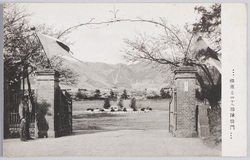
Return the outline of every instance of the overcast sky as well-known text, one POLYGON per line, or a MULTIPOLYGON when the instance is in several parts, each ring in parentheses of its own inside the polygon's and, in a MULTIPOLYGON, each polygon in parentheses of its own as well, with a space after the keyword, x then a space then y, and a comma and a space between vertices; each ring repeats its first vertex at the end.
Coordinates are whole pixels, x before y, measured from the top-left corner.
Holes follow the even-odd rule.
MULTIPOLYGON (((183 27, 185 23, 194 23, 198 17, 194 9, 195 6, 206 5, 204 4, 195 4, 189 3, 189 4, 145 3, 136 3, 132 4, 124 3, 80 3, 50 3, 52 4, 44 3, 34 3, 28 5, 27 11, 33 13, 32 17, 30 19, 32 24, 40 24, 44 23, 49 26, 53 26, 58 29, 70 27, 82 23, 88 22, 91 18, 95 18, 95 22, 111 20, 115 16, 111 13, 114 9, 118 10, 117 15, 118 18, 129 18, 134 19, 138 17, 145 19, 153 19, 158 21, 160 17, 167 19, 169 23, 183 27)), ((68 35, 70 41, 75 43, 70 48, 77 58, 83 61, 113 63, 111 64, 122 63, 126 63, 123 59, 121 50, 126 47, 123 41, 124 38, 133 38, 136 34, 145 32, 149 34, 155 34, 160 33, 160 29, 151 24, 123 22, 107 25, 109 26, 103 25, 87 26, 79 28, 68 35), (90 29, 95 28, 97 29, 90 29)))

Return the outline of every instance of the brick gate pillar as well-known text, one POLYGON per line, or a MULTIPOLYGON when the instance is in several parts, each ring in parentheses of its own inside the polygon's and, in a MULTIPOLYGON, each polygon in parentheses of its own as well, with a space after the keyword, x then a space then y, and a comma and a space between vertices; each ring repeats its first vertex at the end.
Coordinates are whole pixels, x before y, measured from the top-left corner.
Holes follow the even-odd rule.
POLYGON ((41 137, 52 137, 50 138, 56 137, 58 133, 55 132, 57 132, 55 124, 57 115, 55 113, 56 109, 55 102, 56 90, 58 90, 59 86, 59 73, 53 70, 43 70, 45 71, 40 71, 36 72, 36 96, 37 100, 36 111, 37 115, 36 116, 36 133, 35 131, 36 138, 41 137))
POLYGON ((175 80, 176 94, 177 102, 176 100, 177 113, 176 117, 177 123, 176 122, 177 127, 175 132, 173 134, 178 137, 195 137, 197 136, 196 109, 196 76, 197 70, 193 67, 188 66, 184 66, 175 70, 175 80))

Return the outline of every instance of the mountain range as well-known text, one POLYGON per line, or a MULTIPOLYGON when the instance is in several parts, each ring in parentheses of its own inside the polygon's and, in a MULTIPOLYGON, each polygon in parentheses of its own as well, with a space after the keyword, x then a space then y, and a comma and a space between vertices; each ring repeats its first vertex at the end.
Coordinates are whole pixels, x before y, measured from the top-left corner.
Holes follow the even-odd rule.
POLYGON ((146 64, 141 62, 134 64, 109 64, 98 62, 86 62, 76 61, 76 62, 68 64, 70 68, 72 68, 78 75, 78 83, 73 86, 69 86, 61 85, 62 88, 66 88, 97 89, 127 89, 142 90, 146 88, 148 89, 157 90, 169 84, 171 80, 172 75, 170 70, 161 71, 154 68, 153 64, 146 64))

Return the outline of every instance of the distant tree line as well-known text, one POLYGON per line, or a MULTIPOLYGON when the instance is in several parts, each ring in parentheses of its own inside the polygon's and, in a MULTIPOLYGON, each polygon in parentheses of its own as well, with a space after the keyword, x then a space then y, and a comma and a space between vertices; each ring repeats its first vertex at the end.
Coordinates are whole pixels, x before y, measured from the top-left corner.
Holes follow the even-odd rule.
POLYGON ((160 88, 162 89, 158 92, 160 93, 154 92, 147 93, 138 91, 139 92, 134 91, 131 96, 128 94, 126 89, 125 88, 121 94, 120 94, 117 92, 115 92, 111 89, 109 92, 105 91, 101 93, 102 92, 98 89, 97 89, 94 91, 89 91, 85 89, 81 90, 77 90, 79 91, 75 93, 73 93, 73 99, 78 100, 104 100, 108 98, 108 99, 112 100, 116 100, 119 98, 121 98, 123 100, 130 99, 133 97, 143 97, 147 99, 167 99, 171 97, 169 90, 164 88, 160 88))
POLYGON ((102 100, 105 98, 101 96, 101 93, 99 89, 96 89, 93 93, 89 92, 91 93, 87 92, 83 92, 79 90, 73 97, 75 100, 102 100))

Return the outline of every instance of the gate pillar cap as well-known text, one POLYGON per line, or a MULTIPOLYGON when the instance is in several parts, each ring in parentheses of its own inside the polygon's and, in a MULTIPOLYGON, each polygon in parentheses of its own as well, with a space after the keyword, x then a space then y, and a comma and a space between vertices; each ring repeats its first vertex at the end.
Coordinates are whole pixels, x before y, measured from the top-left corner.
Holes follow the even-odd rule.
POLYGON ((178 68, 174 71, 175 74, 180 73, 197 73, 197 69, 195 67, 189 66, 182 66, 178 68))
POLYGON ((196 78, 197 70, 197 69, 191 66, 183 66, 181 67, 180 67, 174 71, 175 75, 175 80, 178 79, 194 79, 196 78))
POLYGON ((61 74, 57 71, 53 69, 45 69, 43 70, 38 70, 36 73, 36 75, 55 75, 57 77, 61 76, 59 75, 61 74))

